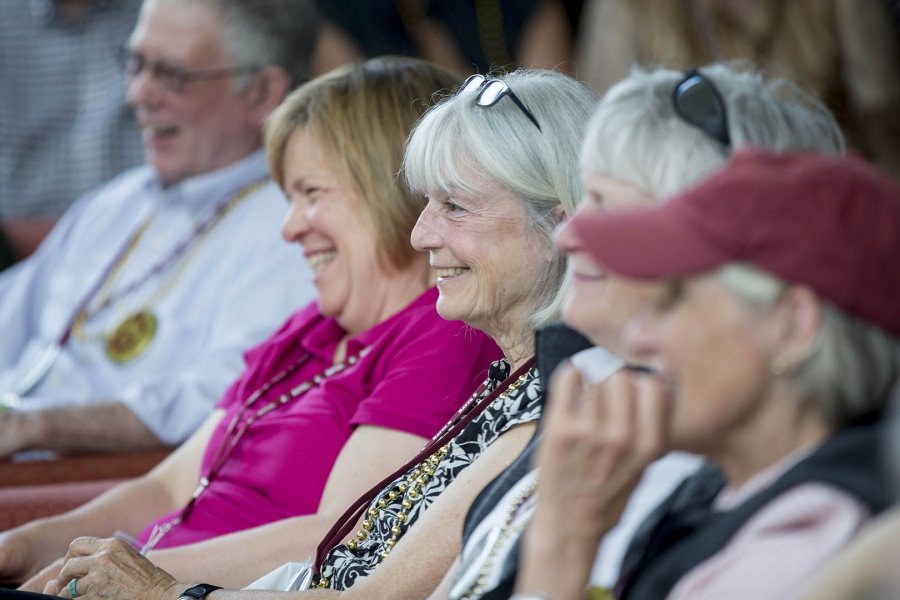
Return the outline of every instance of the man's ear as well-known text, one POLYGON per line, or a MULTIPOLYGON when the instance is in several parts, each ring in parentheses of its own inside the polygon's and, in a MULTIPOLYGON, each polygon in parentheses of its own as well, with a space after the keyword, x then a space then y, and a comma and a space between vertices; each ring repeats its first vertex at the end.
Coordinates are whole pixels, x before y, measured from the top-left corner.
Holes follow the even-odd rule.
POLYGON ((265 67, 256 73, 253 80, 244 91, 250 107, 250 117, 255 125, 261 128, 269 114, 281 104, 291 88, 291 80, 286 70, 282 66, 270 65, 265 67))

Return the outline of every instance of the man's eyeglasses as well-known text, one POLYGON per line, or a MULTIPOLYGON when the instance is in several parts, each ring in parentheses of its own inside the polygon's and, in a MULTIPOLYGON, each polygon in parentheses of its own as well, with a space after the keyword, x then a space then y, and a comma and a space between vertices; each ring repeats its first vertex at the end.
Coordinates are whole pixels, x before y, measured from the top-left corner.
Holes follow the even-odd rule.
POLYGON ((251 73, 260 70, 255 66, 248 66, 229 68, 201 70, 189 70, 162 62, 148 61, 143 55, 128 48, 122 48, 119 53, 120 62, 125 75, 130 79, 136 77, 147 68, 156 81, 167 90, 178 93, 183 92, 187 85, 195 82, 225 78, 251 73))
POLYGON ((721 95, 712 82, 697 69, 691 69, 685 73, 684 78, 676 85, 672 95, 672 101, 676 114, 689 124, 699 129, 728 148, 730 144, 726 107, 721 95))
POLYGON ((483 75, 475 74, 466 79, 456 94, 462 94, 477 91, 476 104, 483 107, 492 107, 505 97, 509 97, 516 105, 540 131, 541 127, 535 116, 521 101, 504 81, 492 78, 488 78, 483 75))

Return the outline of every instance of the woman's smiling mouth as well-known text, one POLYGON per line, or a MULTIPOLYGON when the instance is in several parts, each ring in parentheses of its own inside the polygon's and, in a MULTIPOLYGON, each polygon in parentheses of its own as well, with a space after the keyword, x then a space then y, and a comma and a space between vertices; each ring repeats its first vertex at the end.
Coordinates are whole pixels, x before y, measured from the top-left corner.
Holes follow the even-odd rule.
POLYGON ((441 281, 457 277, 470 270, 468 268, 453 267, 449 268, 438 268, 434 268, 438 281, 441 281))
POLYGON ((327 264, 336 258, 337 252, 333 250, 327 251, 316 251, 306 256, 309 265, 315 274, 320 271, 327 264))

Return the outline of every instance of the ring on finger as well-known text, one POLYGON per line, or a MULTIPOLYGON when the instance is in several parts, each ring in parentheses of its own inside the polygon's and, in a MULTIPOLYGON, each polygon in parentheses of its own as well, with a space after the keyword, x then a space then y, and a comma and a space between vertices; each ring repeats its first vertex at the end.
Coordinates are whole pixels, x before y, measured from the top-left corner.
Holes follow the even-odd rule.
POLYGON ((77 586, 78 578, 73 578, 68 585, 68 590, 72 598, 78 598, 78 593, 76 587, 77 586))

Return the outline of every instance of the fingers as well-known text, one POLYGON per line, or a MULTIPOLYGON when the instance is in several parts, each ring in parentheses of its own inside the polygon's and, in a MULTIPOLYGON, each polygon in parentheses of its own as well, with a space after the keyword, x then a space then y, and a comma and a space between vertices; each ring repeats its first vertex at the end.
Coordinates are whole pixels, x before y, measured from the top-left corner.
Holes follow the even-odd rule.
POLYGON ((577 413, 577 409, 580 402, 580 393, 583 386, 581 376, 577 369, 569 362, 565 361, 553 373, 550 380, 550 394, 545 419, 545 426, 549 427, 553 422, 562 421, 577 413))
POLYGON ((638 443, 638 449, 644 460, 648 463, 662 455, 668 448, 671 403, 667 399, 663 384, 650 377, 637 377, 636 388, 637 394, 635 406, 637 414, 637 419, 641 433, 638 443))
MULTIPOLYGON (((34 576, 23 584, 19 589, 23 591, 38 592, 46 589, 47 584, 52 582, 55 590, 56 580, 64 561, 61 557, 41 570, 34 576)), ((49 594, 52 592, 44 591, 45 594, 49 594)), ((55 595, 56 591, 51 594, 55 595)))
MULTIPOLYGON (((66 584, 62 589, 57 585, 57 581, 55 579, 48 582, 43 591, 43 594, 51 596, 57 596, 65 598, 72 598, 71 590, 67 588, 71 585, 71 581, 66 584)), ((73 587, 75 587, 79 597, 84 595, 85 584, 82 581, 80 587, 77 580, 73 587)))
POLYGON ((76 597, 88 600, 97 600, 105 598, 140 598, 144 599, 175 597, 170 593, 179 585, 173 578, 143 557, 125 541, 116 538, 101 540, 94 538, 80 538, 71 545, 68 557, 54 583, 61 598, 76 597), (73 594, 71 584, 77 593, 73 594))
POLYGON ((550 474, 562 469, 552 466, 572 460, 571 452, 576 448, 580 434, 571 428, 579 422, 579 413, 581 409, 583 386, 580 374, 570 363, 565 362, 556 369, 551 379, 549 397, 543 425, 543 440, 535 456, 537 466, 551 466, 550 474))
POLYGON ((42 593, 46 595, 53 596, 58 596, 60 592, 55 578, 48 581, 44 587, 42 593))
POLYGON ((105 543, 111 541, 101 538, 84 536, 77 538, 71 542, 65 558, 67 560, 70 558, 81 556, 87 556, 93 554, 103 547, 105 543))
POLYGON ((45 586, 45 593, 49 594, 53 593, 51 588, 55 588, 56 593, 64 597, 72 597, 64 595, 69 593, 66 587, 73 578, 83 577, 88 573, 90 561, 87 559, 101 548, 104 540, 93 537, 81 537, 75 539, 70 545, 56 578, 45 586))
POLYGON ((636 437, 640 434, 636 423, 635 392, 629 373, 621 372, 614 375, 603 385, 592 386, 588 393, 591 397, 589 404, 596 404, 603 408, 597 408, 593 413, 603 418, 594 421, 609 453, 617 458, 627 453, 633 445, 636 437))
POLYGON ((79 597, 85 595, 87 589, 90 585, 90 571, 93 564, 98 558, 129 547, 126 543, 118 539, 104 539, 92 537, 81 537, 75 539, 70 545, 63 563, 55 580, 47 584, 45 589, 56 588, 58 594, 62 597, 72 597, 68 586, 73 579, 78 579, 77 588, 79 597))
POLYGON ((88 575, 90 571, 92 559, 91 557, 79 557, 66 560, 64 565, 55 581, 56 588, 58 589, 60 594, 69 592, 65 589, 72 579, 79 579, 79 595, 83 595, 83 590, 87 583, 88 575))
POLYGON ((573 367, 566 365, 559 369, 551 384, 551 397, 541 448, 538 454, 538 465, 554 470, 567 469, 566 475, 543 473, 542 478, 546 476, 569 482, 581 480, 585 489, 598 487, 614 476, 616 470, 626 469, 625 479, 630 480, 665 450, 667 445, 668 409, 660 383, 650 376, 621 371, 600 384, 584 385, 573 367))

